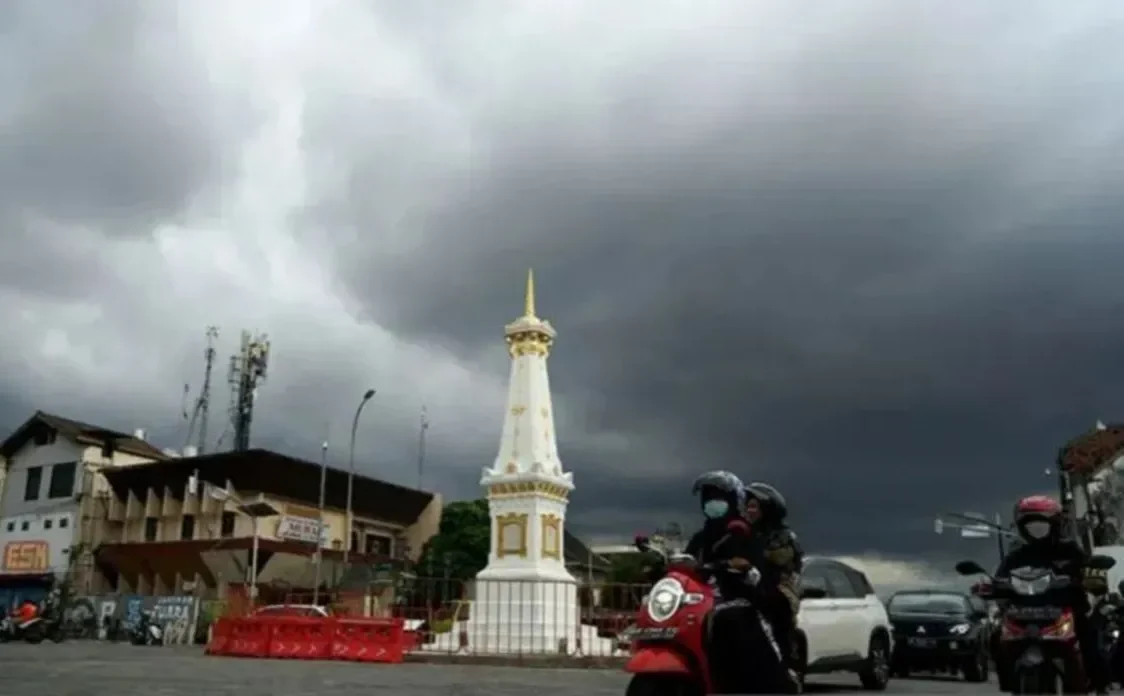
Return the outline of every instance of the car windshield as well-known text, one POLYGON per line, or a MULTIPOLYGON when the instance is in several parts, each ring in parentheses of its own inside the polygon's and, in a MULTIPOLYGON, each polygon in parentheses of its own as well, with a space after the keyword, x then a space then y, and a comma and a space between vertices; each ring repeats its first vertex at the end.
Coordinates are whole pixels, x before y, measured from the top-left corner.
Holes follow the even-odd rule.
POLYGON ((891 598, 888 607, 889 613, 934 614, 958 615, 967 613, 967 604, 963 597, 951 594, 947 595, 935 594, 898 594, 891 598))

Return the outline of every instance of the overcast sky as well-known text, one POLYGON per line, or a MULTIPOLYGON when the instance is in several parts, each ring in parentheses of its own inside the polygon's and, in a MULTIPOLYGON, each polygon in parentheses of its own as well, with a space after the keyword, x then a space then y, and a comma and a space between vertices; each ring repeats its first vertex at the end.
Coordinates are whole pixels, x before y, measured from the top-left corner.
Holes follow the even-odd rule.
MULTIPOLYGON (((520 313, 525 270, 536 269, 539 309, 561 333, 551 362, 562 460, 576 476, 570 526, 585 536, 624 535, 670 519, 696 520, 689 484, 700 471, 720 467, 773 482, 788 495, 804 543, 817 551, 902 557, 966 552, 932 533, 932 514, 943 509, 1006 511, 1017 495, 1051 487, 1044 471, 1061 442, 1099 419, 1124 419, 1124 285, 1124 198, 1124 5, 1118 2, 684 1, 356 2, 309 0, 72 3, 10 0, 0 5, 0 168, 0 424, 13 427, 38 408, 123 429, 145 427, 163 445, 182 447, 181 385, 201 381, 204 327, 219 325, 224 361, 243 328, 269 332, 274 348, 272 371, 261 391, 254 443, 314 458, 327 428, 333 462, 344 462, 351 414, 367 386, 379 389, 358 436, 363 471, 414 484, 419 408, 430 408, 426 484, 454 498, 476 495, 480 470, 496 457, 507 372, 502 326, 520 313)), ((227 394, 219 389, 210 430, 220 433, 227 394)))

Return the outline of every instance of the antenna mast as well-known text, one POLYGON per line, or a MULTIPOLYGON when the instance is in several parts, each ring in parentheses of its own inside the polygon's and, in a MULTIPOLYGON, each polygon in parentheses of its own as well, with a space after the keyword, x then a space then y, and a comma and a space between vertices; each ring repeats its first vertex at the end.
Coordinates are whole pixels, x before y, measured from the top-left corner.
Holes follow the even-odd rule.
MULTIPOLYGON (((194 435, 197 443, 197 453, 201 455, 205 452, 209 413, 211 378, 213 366, 216 353, 214 346, 219 334, 216 326, 208 326, 205 333, 206 345, 204 352, 205 370, 201 390, 193 405, 185 445, 185 449, 191 444, 194 435)), ((187 385, 185 385, 185 398, 187 393, 187 385)))
POLYGON ((231 357, 228 379, 231 390, 230 419, 234 436, 233 451, 244 451, 249 449, 250 433, 257 388, 266 378, 270 353, 270 342, 265 334, 251 335, 249 331, 243 331, 241 337, 241 346, 238 354, 231 357))
POLYGON ((423 485, 423 480, 424 466, 426 454, 426 435, 430 424, 426 407, 423 405, 421 409, 418 447, 417 456, 417 472, 418 482, 417 486, 420 491, 423 485))

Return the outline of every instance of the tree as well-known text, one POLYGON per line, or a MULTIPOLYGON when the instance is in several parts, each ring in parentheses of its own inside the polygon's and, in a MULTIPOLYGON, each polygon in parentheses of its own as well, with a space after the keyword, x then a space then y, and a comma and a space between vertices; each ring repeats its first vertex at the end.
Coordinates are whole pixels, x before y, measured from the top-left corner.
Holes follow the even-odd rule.
POLYGON ((491 523, 487 499, 451 502, 444 507, 438 533, 426 543, 417 565, 417 573, 423 577, 463 580, 472 579, 487 563, 490 546, 491 523))

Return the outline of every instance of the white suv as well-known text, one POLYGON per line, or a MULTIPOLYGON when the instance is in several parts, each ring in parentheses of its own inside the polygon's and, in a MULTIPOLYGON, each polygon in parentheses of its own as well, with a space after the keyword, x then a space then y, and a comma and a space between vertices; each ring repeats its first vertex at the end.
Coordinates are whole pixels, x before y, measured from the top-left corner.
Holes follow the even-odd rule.
POLYGON ((864 689, 881 691, 886 689, 890 675, 890 658, 893 646, 891 625, 885 607, 862 572, 840 561, 810 556, 805 561, 801 582, 803 591, 807 593, 802 599, 798 620, 798 628, 803 674, 814 674, 848 670, 858 674, 864 689))

